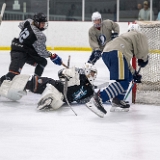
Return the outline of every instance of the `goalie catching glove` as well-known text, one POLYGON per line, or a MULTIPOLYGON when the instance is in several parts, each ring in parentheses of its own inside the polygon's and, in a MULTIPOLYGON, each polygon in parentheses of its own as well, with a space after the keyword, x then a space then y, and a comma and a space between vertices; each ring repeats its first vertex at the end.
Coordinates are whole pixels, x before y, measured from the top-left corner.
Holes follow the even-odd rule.
POLYGON ((68 69, 64 68, 66 69, 62 69, 58 72, 58 76, 61 81, 61 82, 65 82, 65 78, 67 78, 68 83, 68 87, 76 85, 80 85, 79 74, 76 70, 76 69, 77 68, 73 67, 68 69))
POLYGON ((56 54, 51 54, 50 57, 51 61, 55 64, 57 65, 61 65, 62 63, 62 59, 56 54))
POLYGON ((74 77, 74 71, 71 69, 61 69, 58 73, 59 78, 62 79, 63 79, 67 78, 68 82, 70 78, 74 77))

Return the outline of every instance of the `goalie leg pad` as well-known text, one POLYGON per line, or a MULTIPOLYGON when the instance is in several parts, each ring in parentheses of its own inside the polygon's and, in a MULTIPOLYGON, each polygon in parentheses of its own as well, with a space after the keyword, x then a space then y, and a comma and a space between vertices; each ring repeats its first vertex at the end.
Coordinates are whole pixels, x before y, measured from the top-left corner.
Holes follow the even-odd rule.
POLYGON ((26 95, 26 91, 24 91, 24 89, 27 83, 30 76, 28 75, 18 75, 14 77, 12 81, 8 80, 4 80, 0 88, 0 95, 5 97, 14 101, 16 101, 20 99, 25 95, 26 95))
POLYGON ((64 97, 55 87, 50 84, 47 84, 47 86, 42 94, 42 97, 38 103, 37 109, 40 110, 51 108, 54 110, 55 110, 61 107, 64 103, 63 101, 64 97))

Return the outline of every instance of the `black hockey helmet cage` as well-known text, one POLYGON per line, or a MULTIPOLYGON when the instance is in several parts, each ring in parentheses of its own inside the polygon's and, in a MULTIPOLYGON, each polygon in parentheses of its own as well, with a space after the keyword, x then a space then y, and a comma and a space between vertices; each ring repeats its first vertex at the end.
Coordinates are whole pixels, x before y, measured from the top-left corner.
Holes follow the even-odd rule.
POLYGON ((43 30, 47 29, 48 25, 48 21, 46 15, 45 17, 44 13, 38 13, 34 15, 33 18, 34 23, 36 26, 37 27, 41 30, 43 31, 43 30), (46 23, 45 24, 43 28, 40 28, 40 23, 42 22, 46 23))

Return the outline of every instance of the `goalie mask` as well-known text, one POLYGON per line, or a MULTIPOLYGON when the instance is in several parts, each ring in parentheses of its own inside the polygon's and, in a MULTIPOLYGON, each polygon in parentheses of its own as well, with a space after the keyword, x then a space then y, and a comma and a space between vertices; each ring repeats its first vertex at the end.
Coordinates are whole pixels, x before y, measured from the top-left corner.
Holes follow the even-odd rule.
POLYGON ((97 76, 97 70, 93 65, 89 63, 85 63, 84 69, 85 73, 86 76, 91 84, 94 84, 94 82, 97 76))
POLYGON ((138 24, 134 24, 133 23, 129 24, 128 28, 128 32, 133 31, 141 32, 140 31, 140 26, 138 24))
POLYGON ((48 28, 48 24, 47 17, 42 13, 37 13, 39 14, 35 14, 33 18, 34 23, 37 28, 42 31, 48 28))
POLYGON ((101 27, 102 18, 100 13, 98 12, 94 12, 92 15, 91 19, 92 19, 93 24, 96 28, 101 27))

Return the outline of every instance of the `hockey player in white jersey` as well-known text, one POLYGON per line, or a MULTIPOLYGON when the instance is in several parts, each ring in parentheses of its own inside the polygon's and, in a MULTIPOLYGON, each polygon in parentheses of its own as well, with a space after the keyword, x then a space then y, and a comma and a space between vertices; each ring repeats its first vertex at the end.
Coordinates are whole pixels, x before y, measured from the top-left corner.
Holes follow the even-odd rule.
POLYGON ((106 45, 103 51, 102 56, 103 61, 109 70, 110 72, 110 78, 111 80, 115 80, 115 82, 110 84, 108 87, 96 93, 93 97, 90 102, 86 103, 87 106, 91 109, 96 106, 97 107, 102 106, 101 100, 103 102, 110 100, 112 100, 112 107, 110 110, 111 112, 116 110, 118 108, 126 110, 124 111, 129 111, 129 109, 130 105, 123 100, 129 85, 129 84, 132 80, 136 83, 141 83, 141 80, 142 76, 135 71, 131 65, 130 62, 132 57, 136 57, 138 60, 138 65, 141 67, 145 67, 148 63, 148 52, 149 54, 148 45, 148 39, 143 33, 139 32, 139 29, 138 24, 133 24, 129 26, 129 32, 123 34, 106 44, 106 45))
POLYGON ((94 12, 92 15, 91 20, 92 18, 93 25, 89 30, 88 34, 89 36, 89 42, 91 49, 92 47, 92 52, 89 58, 88 63, 90 63, 94 65, 98 59, 99 59, 102 52, 106 44, 113 39, 118 36, 120 31, 119 26, 116 22, 114 22, 111 20, 107 19, 102 21, 102 17, 100 13, 98 12, 94 12))

